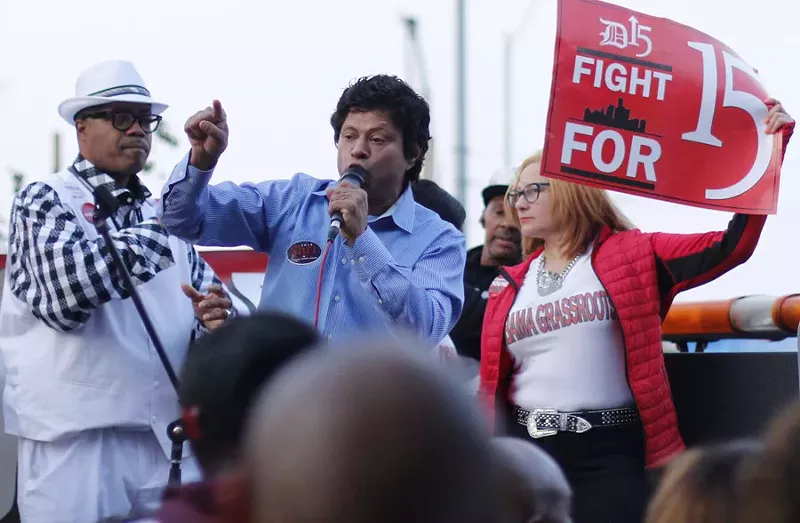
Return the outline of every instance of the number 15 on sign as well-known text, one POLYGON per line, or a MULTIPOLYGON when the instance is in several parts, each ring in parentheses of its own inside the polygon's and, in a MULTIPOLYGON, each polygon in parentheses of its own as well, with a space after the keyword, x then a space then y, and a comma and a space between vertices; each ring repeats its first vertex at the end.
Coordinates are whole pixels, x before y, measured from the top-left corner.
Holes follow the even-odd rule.
MULTIPOLYGON (((737 57, 723 50, 722 54, 724 61, 724 85, 722 109, 731 108, 742 110, 752 118, 755 128, 755 138, 757 145, 755 160, 743 178, 730 186, 716 189, 706 189, 705 197, 710 200, 723 200, 740 196, 754 187, 766 173, 771 160, 774 139, 766 134, 766 118, 768 110, 762 99, 746 91, 739 91, 734 88, 734 69, 750 76, 754 81, 758 82, 757 74, 750 66, 737 57)), ((697 126, 693 131, 681 134, 684 140, 719 147, 723 146, 722 141, 711 132, 716 110, 718 86, 716 50, 712 44, 697 42, 687 42, 689 47, 700 52, 702 57, 702 91, 697 126)))

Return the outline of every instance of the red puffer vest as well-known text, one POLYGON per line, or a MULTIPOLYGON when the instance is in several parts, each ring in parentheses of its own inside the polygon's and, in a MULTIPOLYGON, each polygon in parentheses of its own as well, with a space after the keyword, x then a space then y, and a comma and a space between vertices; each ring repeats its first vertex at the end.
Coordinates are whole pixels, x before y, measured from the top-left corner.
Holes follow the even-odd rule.
MULTIPOLYGON (((712 280, 747 260, 754 251, 766 217, 736 214, 724 232, 685 235, 658 233, 646 234, 636 230, 614 233, 607 229, 601 231, 594 244, 592 266, 616 309, 623 335, 628 381, 643 422, 646 444, 646 463, 649 469, 660 466, 684 449, 667 377, 662 348, 661 324, 676 294, 712 280)), ((538 250, 520 265, 502 269, 490 288, 482 332, 479 394, 487 404, 492 423, 498 402, 508 403, 508 391, 514 369, 513 360, 506 347, 504 331, 507 317, 530 265, 540 255, 538 250)))

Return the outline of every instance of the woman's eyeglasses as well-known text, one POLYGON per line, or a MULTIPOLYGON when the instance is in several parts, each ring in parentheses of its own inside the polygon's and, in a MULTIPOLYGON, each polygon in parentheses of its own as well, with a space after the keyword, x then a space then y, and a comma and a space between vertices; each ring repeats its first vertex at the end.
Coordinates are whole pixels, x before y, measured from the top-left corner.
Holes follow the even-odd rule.
POLYGON ((520 190, 510 190, 507 194, 508 203, 513 207, 515 207, 521 196, 530 204, 536 203, 540 195, 542 186, 543 187, 551 186, 549 182, 540 182, 542 183, 535 182, 527 185, 520 190))

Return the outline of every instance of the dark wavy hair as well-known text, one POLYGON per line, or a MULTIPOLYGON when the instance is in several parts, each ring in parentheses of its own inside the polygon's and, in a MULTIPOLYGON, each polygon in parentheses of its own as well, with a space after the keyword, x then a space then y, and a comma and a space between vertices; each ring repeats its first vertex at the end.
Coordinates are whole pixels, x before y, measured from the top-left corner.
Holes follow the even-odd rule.
POLYGON ((416 163, 405 173, 404 183, 418 181, 431 136, 429 131, 430 119, 430 111, 428 103, 407 84, 396 76, 384 75, 376 75, 357 79, 344 90, 330 119, 334 132, 334 139, 337 144, 345 120, 351 111, 360 112, 384 112, 395 126, 401 131, 403 139, 403 154, 408 159, 417 157, 416 163))
POLYGON ((417 203, 438 214, 441 219, 453 225, 457 230, 462 231, 464 223, 466 219, 466 211, 459 201, 433 181, 425 179, 420 179, 411 185, 413 193, 414 199, 417 203))

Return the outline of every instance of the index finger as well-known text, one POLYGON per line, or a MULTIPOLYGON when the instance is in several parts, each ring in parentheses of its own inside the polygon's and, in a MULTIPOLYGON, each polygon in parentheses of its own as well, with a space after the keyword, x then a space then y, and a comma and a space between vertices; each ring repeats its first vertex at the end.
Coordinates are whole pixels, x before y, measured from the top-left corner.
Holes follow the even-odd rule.
POLYGON ((218 122, 224 119, 226 115, 223 109, 219 100, 215 99, 212 104, 212 117, 214 122, 218 122))
POLYGON ((221 294, 225 294, 224 288, 221 285, 217 284, 210 284, 208 288, 208 292, 211 293, 221 294))
POLYGON ((193 115, 188 118, 185 124, 185 131, 189 131, 194 128, 199 126, 200 122, 207 120, 212 116, 212 112, 207 108, 197 112, 193 115))
POLYGON ((334 189, 334 192, 351 192, 354 190, 364 190, 360 186, 347 180, 343 180, 337 184, 334 189))
POLYGON ((182 290, 186 296, 196 303, 200 302, 205 297, 192 286, 185 283, 181 285, 182 290))

